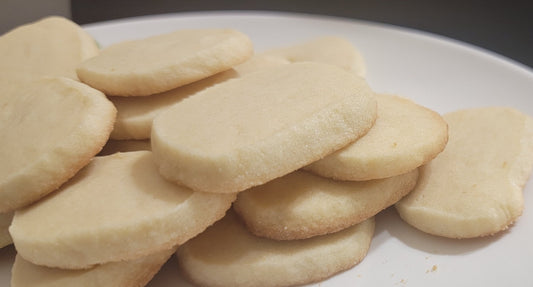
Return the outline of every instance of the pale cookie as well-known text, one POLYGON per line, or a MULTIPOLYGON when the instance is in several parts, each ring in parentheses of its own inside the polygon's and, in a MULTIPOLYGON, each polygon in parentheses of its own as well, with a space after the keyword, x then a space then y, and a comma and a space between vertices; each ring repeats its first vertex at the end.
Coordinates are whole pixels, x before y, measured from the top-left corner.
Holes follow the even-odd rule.
POLYGON ((276 66, 289 63, 281 59, 263 56, 254 56, 245 62, 236 66, 232 69, 217 74, 212 76, 175 89, 158 94, 144 97, 109 97, 116 107, 118 112, 114 128, 110 137, 113 139, 149 139, 153 120, 158 114, 167 109, 172 105, 198 92, 214 85, 264 68, 276 66))
POLYGON ((331 36, 323 36, 287 47, 271 49, 259 54, 277 57, 293 62, 301 62, 306 61, 317 62, 335 65, 349 71, 353 72, 362 77, 366 76, 366 66, 363 58, 359 51, 355 48, 351 42, 341 37, 331 36))
POLYGON ((98 155, 101 156, 113 154, 119 152, 123 152, 138 151, 145 150, 150 151, 151 149, 150 140, 108 140, 107 142, 98 155))
POLYGON ((11 287, 73 287, 71 286, 96 287, 110 286, 117 287, 124 287, 145 286, 154 276, 175 251, 177 248, 171 248, 136 260, 116 262, 98 265, 89 269, 79 270, 70 270, 46 267, 33 264, 25 260, 19 255, 16 256, 11 275, 11 287))
POLYGON ((139 151, 94 158, 92 162, 55 193, 27 208, 16 211, 10 230, 16 249, 21 256, 34 264, 69 269, 79 269, 114 261, 131 260, 181 244, 201 232, 208 226, 223 216, 235 198, 236 194, 212 194, 192 191, 164 180, 158 173, 150 151, 139 151))
POLYGON ((312 283, 328 278, 339 272, 351 268, 364 259, 368 250, 373 236, 375 223, 373 218, 339 232, 303 240, 279 241, 257 237, 248 232, 238 219, 231 211, 224 218, 210 227, 203 233, 187 242, 177 250, 177 257, 181 270, 188 279, 199 286, 291 286, 312 283))
POLYGON ((117 111, 109 100, 100 92, 86 85, 67 78, 43 78, 21 85, 7 85, 0 88, 3 92, 0 102, 2 109, 0 116, 0 174, 0 212, 5 212, 22 207, 38 199, 59 187, 90 161, 90 159, 100 151, 109 137, 117 111))
POLYGON ((400 215, 406 222, 427 233, 452 238, 469 238, 490 235, 505 229, 521 215, 524 202, 522 190, 533 168, 533 119, 511 108, 492 107, 457 111, 443 116, 449 125, 449 141, 445 150, 432 161, 421 168, 419 182, 414 191, 395 205, 400 215))
POLYGON ((6 213, 1 213, 0 216, 0 248, 2 248, 11 244, 12 244, 12 240, 10 235, 8 229, 11 223, 14 213, 12 212, 8 212, 6 213))
POLYGON ((148 38, 123 42, 115 44, 103 49, 99 55, 83 62, 77 70, 78 77, 84 82, 102 91, 108 95, 125 96, 143 96, 150 95, 173 89, 228 69, 248 59, 253 54, 253 47, 249 37, 237 31, 229 29, 198 29, 196 30, 179 30, 171 33, 154 36, 148 38))
POLYGON ((350 145, 322 159, 311 164, 304 168, 317 174, 335 179, 360 181, 390 177, 405 173, 426 163, 432 159, 444 149, 448 138, 447 124, 438 113, 419 105, 407 99, 390 95, 376 94, 378 105, 378 117, 372 129, 364 136, 350 145))
POLYGON ((27 80, 43 76, 62 76, 77 79, 75 68, 83 61, 98 54, 99 49, 93 38, 78 25, 65 18, 53 16, 45 18, 39 21, 20 26, 8 32, 0 37, 0 78, 8 78, 12 80, 27 80))
POLYGON ((375 121, 376 113, 376 104, 373 94, 364 79, 331 65, 312 63, 296 63, 263 70, 219 84, 182 101, 156 117, 153 123, 151 141, 156 162, 162 175, 169 180, 178 182, 196 190, 221 193, 233 193, 258 185, 291 172, 316 160, 348 144, 367 132, 375 121))
POLYGON ((302 239, 335 232, 361 222, 375 215, 382 210, 394 204, 413 189, 417 182, 418 172, 416 169, 408 173, 390 178, 362 182, 346 181, 336 181, 311 174, 304 171, 297 171, 246 191, 239 193, 236 201, 233 206, 250 231, 257 236, 265 237, 278 240, 289 240, 302 239))

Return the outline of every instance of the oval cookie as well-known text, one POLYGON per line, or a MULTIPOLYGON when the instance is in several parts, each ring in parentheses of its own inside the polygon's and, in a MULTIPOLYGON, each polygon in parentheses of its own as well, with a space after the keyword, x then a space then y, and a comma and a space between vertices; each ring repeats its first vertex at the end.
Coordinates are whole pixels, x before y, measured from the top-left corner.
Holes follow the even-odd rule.
POLYGON ((408 173, 390 178, 363 182, 347 181, 336 181, 311 174, 304 171, 297 171, 240 193, 233 207, 245 223, 248 229, 255 235, 279 240, 289 240, 302 239, 335 232, 343 229, 372 217, 385 208, 394 204, 413 189, 417 181, 418 172, 416 169, 408 173))
POLYGON ((523 207, 523 199, 522 190, 533 168, 533 119, 511 108, 493 107, 463 110, 443 115, 449 126, 449 141, 445 150, 432 161, 421 168, 419 182, 413 192, 397 203, 396 207, 400 215, 406 222, 427 233, 452 238, 469 238, 493 234, 505 229, 521 215, 523 207))
POLYGON ((0 87, 3 92, 0 102, 2 109, 0 116, 0 170, 0 213, 20 208, 38 199, 56 189, 89 162, 91 158, 99 152, 109 137, 117 111, 102 93, 79 82, 66 78, 44 78, 21 85, 11 85, 0 87))
POLYGON ((196 190, 221 193, 238 192, 291 172, 344 146, 367 132, 374 122, 376 115, 376 103, 372 92, 363 79, 334 66, 315 63, 298 63, 262 70, 215 86, 182 101, 156 117, 153 124, 151 140, 156 162, 162 175, 167 179, 178 182, 196 190))
POLYGON ((98 54, 99 49, 93 38, 79 26, 66 18, 54 16, 45 18, 35 22, 20 26, 8 32, 0 37, 0 78, 14 80, 29 80, 43 76, 62 76, 77 79, 75 68, 83 61, 98 54))
POLYGON ((223 216, 236 196, 232 194, 211 194, 193 191, 168 182, 160 177, 154 164, 151 151, 136 151, 95 158, 90 164, 52 195, 24 209, 16 211, 10 230, 17 251, 23 257, 34 264, 67 269, 87 268, 93 265, 122 260, 131 260, 181 244, 202 231, 208 226, 223 216))
POLYGON ((199 286, 290 286, 307 284, 325 279, 339 272, 350 268, 359 263, 365 257, 370 245, 374 230, 375 223, 373 218, 339 232, 303 240, 287 241, 279 241, 257 237, 248 232, 233 213, 229 212, 224 218, 210 227, 203 233, 187 242, 177 250, 177 256, 180 268, 188 279, 199 286))
POLYGON ((419 105, 407 99, 391 95, 376 94, 378 105, 378 114, 375 124, 367 134, 348 146, 324 158, 309 165, 305 169, 320 175, 337 179, 359 181, 391 177, 408 172, 431 160, 444 149, 448 138, 447 124, 438 113, 419 105))
POLYGON ((115 44, 103 49, 99 55, 83 62, 77 69, 77 74, 80 80, 109 95, 122 96, 146 96, 170 90, 228 69, 248 59, 253 53, 252 43, 247 36, 237 31, 229 29, 196 29, 191 30, 182 30, 138 40, 127 41, 115 44))
POLYGON ((172 248, 134 260, 108 263, 82 270, 69 270, 39 266, 25 260, 19 255, 15 256, 15 261, 13 265, 11 277, 11 287, 69 287, 76 286, 91 287, 114 286, 144 286, 149 282, 171 255, 175 252, 176 248, 172 248))

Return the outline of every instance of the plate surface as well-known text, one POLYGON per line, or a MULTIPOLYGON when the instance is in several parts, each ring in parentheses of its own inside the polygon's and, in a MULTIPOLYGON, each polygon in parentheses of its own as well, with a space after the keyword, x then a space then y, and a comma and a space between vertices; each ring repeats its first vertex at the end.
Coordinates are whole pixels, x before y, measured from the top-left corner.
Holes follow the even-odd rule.
MULTIPOLYGON (((393 93, 410 98, 416 102, 442 113, 464 108, 496 105, 513 107, 533 117, 533 72, 524 66, 480 49, 449 39, 416 31, 380 24, 337 18, 285 13, 247 12, 203 12, 143 17, 86 25, 86 29, 103 46, 124 40, 139 38, 185 28, 235 28, 250 36, 257 52, 272 47, 290 45, 319 35, 337 35, 350 39, 365 57, 367 68, 367 80, 374 91, 393 93)), ((425 234, 404 223, 393 209, 388 209, 377 215, 375 236, 367 256, 360 264, 327 280, 312 286, 480 286, 533 286, 530 258, 533 258, 533 180, 530 180, 524 191, 525 201, 524 213, 510 229, 492 237, 462 240, 445 239, 425 234)), ((173 286, 191 286, 178 275, 175 259, 171 259, 148 286, 154 287, 173 286)), ((11 264, 15 252, 11 246, 0 250, 0 286, 9 286, 11 264)))

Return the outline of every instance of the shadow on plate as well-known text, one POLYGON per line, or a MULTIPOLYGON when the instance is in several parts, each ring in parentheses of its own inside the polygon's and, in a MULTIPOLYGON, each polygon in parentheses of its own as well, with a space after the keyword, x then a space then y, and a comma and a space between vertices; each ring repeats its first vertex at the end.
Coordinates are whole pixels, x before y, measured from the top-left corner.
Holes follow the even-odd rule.
POLYGON ((505 235, 506 231, 490 236, 478 238, 464 239, 454 239, 437 236, 425 233, 413 227, 402 220, 394 207, 390 207, 376 215, 376 227, 374 236, 373 247, 375 248, 389 240, 396 239, 400 241, 411 248, 419 250, 427 253, 443 255, 460 255, 469 253, 486 247, 500 238, 505 235))

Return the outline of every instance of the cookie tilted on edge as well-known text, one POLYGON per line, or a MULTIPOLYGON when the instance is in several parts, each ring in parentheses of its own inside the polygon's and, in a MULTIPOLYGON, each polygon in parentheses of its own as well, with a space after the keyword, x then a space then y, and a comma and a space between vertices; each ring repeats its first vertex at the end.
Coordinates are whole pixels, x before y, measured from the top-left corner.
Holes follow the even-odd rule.
POLYGON ((180 30, 170 33, 150 37, 143 39, 127 41, 115 44, 103 49, 99 55, 83 62, 77 69, 77 74, 81 81, 109 95, 122 96, 146 96, 170 90, 228 69, 248 59, 253 53, 253 45, 247 36, 238 31, 230 29, 194 29, 190 30, 180 30))
POLYGON ((312 63, 296 63, 263 70, 216 85, 176 104, 155 118, 152 129, 152 148, 159 170, 164 177, 201 191, 223 193, 238 192, 289 173, 339 149, 363 135, 372 127, 376 117, 376 99, 364 79, 331 65, 312 63))
POLYGON ((187 242, 178 249, 177 254, 179 266, 189 280, 200 286, 289 286, 306 284, 323 280, 337 273, 351 268, 363 260, 367 253, 374 233, 375 221, 371 218, 359 224, 335 233, 302 240, 278 241, 254 236, 245 228, 233 212, 229 212, 226 216, 209 228, 203 233, 187 242))
POLYGON ((9 230, 18 253, 25 259, 35 264, 66 269, 78 269, 87 268, 93 265, 124 260, 133 260, 181 244, 201 232, 208 226, 223 216, 235 198, 236 194, 213 194, 193 191, 164 180, 156 170, 151 151, 136 151, 95 158, 72 179, 53 194, 26 208, 16 211, 9 230))
POLYGON ((505 229, 521 215, 524 202, 522 190, 533 168, 533 119, 511 108, 490 107, 457 111, 443 116, 449 125, 449 141, 445 150, 429 163, 420 168, 419 182, 416 188, 396 205, 399 214, 406 222, 427 233, 453 238, 469 238, 490 235, 505 229))
POLYGON ((104 94, 86 85, 67 78, 44 78, 23 84, 0 84, 0 106, 3 110, 0 114, 0 168, 0 213, 20 208, 33 202, 56 189, 83 167, 100 151, 109 137, 116 114, 116 109, 104 94))

